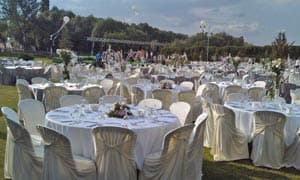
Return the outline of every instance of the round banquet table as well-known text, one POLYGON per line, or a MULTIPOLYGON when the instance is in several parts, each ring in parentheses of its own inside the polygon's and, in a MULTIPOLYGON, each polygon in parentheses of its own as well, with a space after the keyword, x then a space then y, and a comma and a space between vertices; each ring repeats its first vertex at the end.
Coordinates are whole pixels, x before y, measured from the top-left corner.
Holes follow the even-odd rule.
POLYGON ((89 87, 96 86, 103 87, 97 84, 90 84, 84 85, 82 86, 78 84, 80 83, 56 83, 52 84, 46 83, 44 84, 33 84, 29 85, 29 87, 33 93, 35 97, 36 100, 42 101, 43 97, 43 93, 45 88, 50 86, 52 85, 57 86, 61 86, 66 88, 68 92, 68 94, 75 95, 81 95, 83 90, 89 87))
POLYGON ((133 115, 128 117, 127 119, 113 118, 107 117, 107 113, 112 106, 112 104, 101 104, 94 112, 90 107, 98 105, 74 105, 61 108, 51 111, 46 114, 46 126, 59 132, 68 137, 71 143, 73 153, 90 159, 94 159, 95 155, 92 137, 92 129, 101 126, 125 127, 133 131, 137 134, 137 138, 134 155, 137 166, 140 170, 142 168, 144 157, 149 154, 155 153, 161 151, 164 136, 167 132, 180 126, 180 122, 174 114, 164 110, 157 110, 144 107, 130 106, 133 115), (74 118, 74 110, 82 112, 74 118), (79 115, 80 117, 75 120, 79 115))
POLYGON ((290 104, 281 104, 280 106, 278 102, 270 101, 272 102, 250 102, 246 103, 234 102, 226 103, 225 106, 233 110, 235 114, 235 121, 236 127, 242 131, 248 138, 249 142, 251 141, 253 136, 255 125, 255 120, 253 114, 257 111, 263 111, 261 110, 280 112, 282 113, 286 116, 287 120, 285 124, 284 131, 284 140, 286 145, 291 145, 296 135, 297 129, 300 128, 300 106, 298 106, 290 104))

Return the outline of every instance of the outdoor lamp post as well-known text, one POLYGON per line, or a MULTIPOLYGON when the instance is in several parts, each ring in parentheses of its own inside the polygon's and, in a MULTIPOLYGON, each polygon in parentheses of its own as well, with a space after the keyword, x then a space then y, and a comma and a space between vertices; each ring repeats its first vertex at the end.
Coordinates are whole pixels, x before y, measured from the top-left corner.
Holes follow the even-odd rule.
MULTIPOLYGON (((203 20, 201 20, 200 23, 200 28, 203 34, 205 31, 207 27, 208 30, 206 22, 203 20)), ((208 63, 209 51, 209 32, 207 29, 207 61, 208 63)))
POLYGON ((58 35, 69 21, 70 21, 70 18, 68 16, 64 16, 63 19, 63 23, 59 29, 54 33, 50 35, 51 46, 50 49, 50 54, 53 55, 53 49, 55 41, 55 40, 58 36, 58 35))

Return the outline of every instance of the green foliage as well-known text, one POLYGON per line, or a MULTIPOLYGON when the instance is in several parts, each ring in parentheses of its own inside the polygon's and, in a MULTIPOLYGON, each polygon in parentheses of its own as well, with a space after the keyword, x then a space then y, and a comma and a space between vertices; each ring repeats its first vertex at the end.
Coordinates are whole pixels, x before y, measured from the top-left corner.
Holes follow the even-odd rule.
POLYGON ((40 4, 40 8, 41 12, 44 12, 49 11, 49 5, 50 7, 49 2, 49 0, 41 0, 40 4))
POLYGON ((62 63, 63 61, 64 60, 60 57, 53 57, 52 60, 53 63, 62 63))
POLYGON ((279 33, 275 39, 272 43, 272 57, 275 58, 286 58, 288 56, 289 50, 293 43, 288 43, 286 36, 284 32, 279 32, 279 33))

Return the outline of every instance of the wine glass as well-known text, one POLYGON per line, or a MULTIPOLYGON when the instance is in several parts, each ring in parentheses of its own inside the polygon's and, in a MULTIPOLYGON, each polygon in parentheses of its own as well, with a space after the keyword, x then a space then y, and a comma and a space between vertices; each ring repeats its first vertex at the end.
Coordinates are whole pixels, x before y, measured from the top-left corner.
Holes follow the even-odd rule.
POLYGON ((79 116, 80 118, 80 114, 81 114, 78 107, 77 106, 71 114, 72 119, 73 118, 75 123, 77 124, 81 122, 79 116))

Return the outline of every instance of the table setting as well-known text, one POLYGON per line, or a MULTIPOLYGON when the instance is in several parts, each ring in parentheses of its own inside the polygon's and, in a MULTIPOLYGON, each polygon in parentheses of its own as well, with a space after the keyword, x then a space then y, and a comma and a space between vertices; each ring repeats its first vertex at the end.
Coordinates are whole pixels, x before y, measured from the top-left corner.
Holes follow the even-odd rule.
POLYGON ((284 103, 275 99, 275 100, 271 101, 255 102, 230 102, 225 104, 225 106, 233 110, 235 114, 235 120, 236 127, 243 131, 247 135, 249 143, 252 139, 254 128, 254 123, 255 125, 253 114, 257 111, 272 111, 279 112, 285 115, 287 119, 284 130, 284 135, 286 146, 292 143, 296 134, 297 129, 300 127, 300 106, 289 104, 284 103))
POLYGON ((52 128, 68 137, 71 141, 73 153, 79 155, 92 159, 94 159, 94 152, 92 138, 92 129, 101 126, 109 126, 127 128, 133 130, 137 135, 137 139, 135 151, 135 158, 138 168, 142 167, 144 157, 148 154, 154 153, 160 151, 164 135, 169 131, 180 126, 180 123, 176 116, 168 111, 130 105, 126 105, 122 103, 110 104, 104 104, 100 102, 100 104, 81 104, 59 108, 49 112, 46 115, 46 126, 52 128), (114 111, 114 114, 110 113, 114 111))

